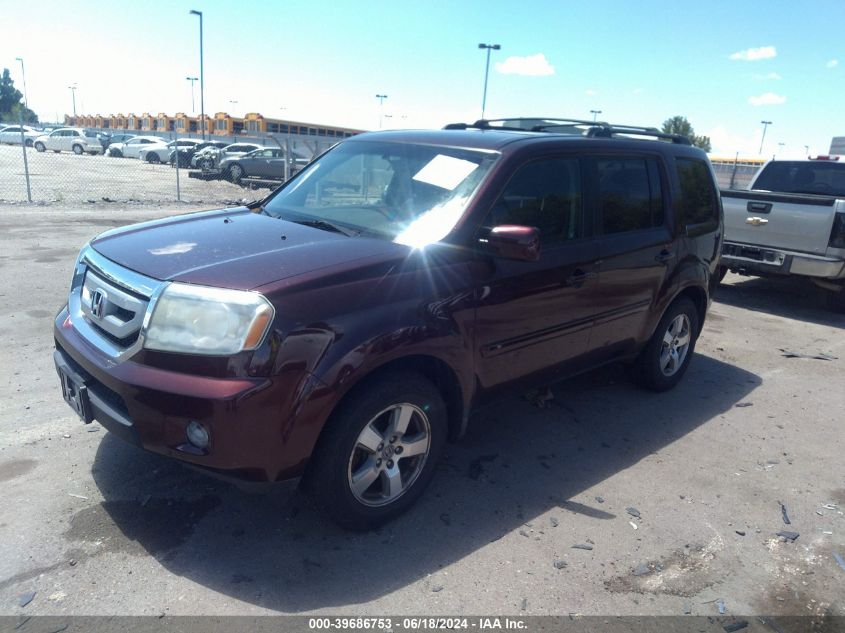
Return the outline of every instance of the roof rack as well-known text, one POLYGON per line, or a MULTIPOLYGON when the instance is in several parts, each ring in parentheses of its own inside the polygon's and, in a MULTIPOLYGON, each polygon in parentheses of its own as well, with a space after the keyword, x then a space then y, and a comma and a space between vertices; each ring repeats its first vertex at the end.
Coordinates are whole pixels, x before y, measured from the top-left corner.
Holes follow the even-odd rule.
POLYGON ((686 136, 661 132, 658 128, 615 124, 611 124, 603 121, 595 121, 576 119, 567 119, 552 117, 533 117, 529 118, 482 119, 470 124, 464 123, 454 123, 448 124, 442 129, 453 130, 464 130, 469 129, 541 132, 576 135, 598 138, 608 138, 636 136, 646 136, 669 141, 675 144, 691 145, 690 141, 686 136))

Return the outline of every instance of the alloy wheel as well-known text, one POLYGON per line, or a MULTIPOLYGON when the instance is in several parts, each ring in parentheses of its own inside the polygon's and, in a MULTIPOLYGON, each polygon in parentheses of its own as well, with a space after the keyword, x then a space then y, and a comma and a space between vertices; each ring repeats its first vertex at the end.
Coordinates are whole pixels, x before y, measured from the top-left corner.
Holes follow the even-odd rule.
POLYGON ((670 323, 663 337, 662 342, 659 362, 661 371, 666 377, 673 376, 682 367, 689 350, 691 339, 691 324, 687 314, 680 313, 670 323))

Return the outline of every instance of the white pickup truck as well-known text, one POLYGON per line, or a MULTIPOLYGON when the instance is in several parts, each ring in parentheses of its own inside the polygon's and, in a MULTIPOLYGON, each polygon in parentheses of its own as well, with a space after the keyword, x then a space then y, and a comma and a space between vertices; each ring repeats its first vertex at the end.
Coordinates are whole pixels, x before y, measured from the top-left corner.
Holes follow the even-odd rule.
POLYGON ((721 190, 725 220, 725 239, 721 259, 721 275, 729 271, 750 275, 795 275, 809 278, 817 285, 827 290, 831 307, 845 312, 845 162, 840 162, 837 157, 818 157, 802 160, 780 160, 767 162, 755 176, 747 190, 721 190))

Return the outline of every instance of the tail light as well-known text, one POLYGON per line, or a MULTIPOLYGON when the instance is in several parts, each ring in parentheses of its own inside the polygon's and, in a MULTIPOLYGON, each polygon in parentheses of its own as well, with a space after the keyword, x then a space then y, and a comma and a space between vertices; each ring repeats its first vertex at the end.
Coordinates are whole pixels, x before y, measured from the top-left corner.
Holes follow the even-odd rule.
POLYGON ((835 214, 835 216, 829 242, 829 246, 835 248, 845 248, 845 213, 839 212, 835 214))

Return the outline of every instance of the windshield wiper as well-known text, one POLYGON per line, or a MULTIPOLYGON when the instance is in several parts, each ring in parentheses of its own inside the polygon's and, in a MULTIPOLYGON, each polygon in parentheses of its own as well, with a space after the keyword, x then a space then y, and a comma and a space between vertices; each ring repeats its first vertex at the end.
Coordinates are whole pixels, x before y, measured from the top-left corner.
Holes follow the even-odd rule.
POLYGON ((293 219, 287 220, 294 223, 334 232, 340 233, 348 237, 354 237, 360 235, 360 231, 356 231, 322 219, 314 218, 316 219, 293 219))

